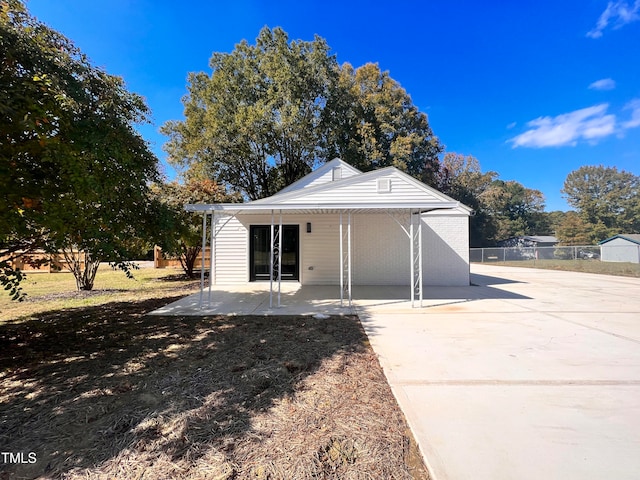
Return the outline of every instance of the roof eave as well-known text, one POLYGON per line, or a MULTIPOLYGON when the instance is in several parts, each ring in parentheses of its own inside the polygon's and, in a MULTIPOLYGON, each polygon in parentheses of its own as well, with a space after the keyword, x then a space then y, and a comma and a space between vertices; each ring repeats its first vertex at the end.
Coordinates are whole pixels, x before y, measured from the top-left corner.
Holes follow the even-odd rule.
POLYGON ((449 210, 460 208, 466 209, 469 208, 459 202, 455 201, 453 202, 433 202, 385 203, 376 204, 368 203, 307 203, 285 204, 255 204, 249 203, 245 204, 231 203, 209 204, 189 204, 185 205, 185 210, 189 212, 203 212, 207 213, 220 212, 232 212, 241 213, 245 212, 274 211, 315 210, 323 211, 330 210, 342 211, 353 210, 378 210, 382 211, 389 210, 419 210, 424 212, 444 209, 449 210))

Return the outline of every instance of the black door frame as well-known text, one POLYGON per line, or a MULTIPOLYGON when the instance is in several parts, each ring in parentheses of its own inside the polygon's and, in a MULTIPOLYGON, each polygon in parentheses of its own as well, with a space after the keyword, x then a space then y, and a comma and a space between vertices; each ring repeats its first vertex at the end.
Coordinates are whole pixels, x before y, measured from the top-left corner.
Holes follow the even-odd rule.
MULTIPOLYGON (((268 237, 270 240, 270 224, 258 224, 254 225, 250 225, 249 234, 249 264, 250 282, 265 280, 269 278, 257 278, 254 267, 254 262, 255 258, 254 251, 254 245, 253 240, 255 231, 258 229, 266 229, 268 233, 268 237)), ((282 224, 283 232, 289 232, 294 234, 296 239, 295 264, 295 271, 292 277, 283 278, 282 281, 299 281, 300 275, 300 229, 298 224, 282 224)), ((280 225, 274 225, 274 232, 278 231, 280 225)), ((274 262, 278 261, 277 254, 274 258, 274 262)), ((269 249, 269 242, 267 245, 267 252, 269 249)), ((277 280, 275 274, 273 280, 277 280)), ((284 244, 284 238, 282 243, 284 244)), ((279 272, 273 272, 276 274, 279 272)))

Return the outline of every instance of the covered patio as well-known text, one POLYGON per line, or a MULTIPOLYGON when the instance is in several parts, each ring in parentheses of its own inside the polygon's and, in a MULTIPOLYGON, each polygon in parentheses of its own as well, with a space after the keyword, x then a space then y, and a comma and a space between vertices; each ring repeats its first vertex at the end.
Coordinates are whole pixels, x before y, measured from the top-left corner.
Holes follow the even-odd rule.
MULTIPOLYGON (((312 290, 319 303, 334 298, 339 302, 339 308, 346 311, 353 307, 354 293, 352 260, 355 247, 352 238, 352 220, 356 215, 383 214, 391 218, 406 238, 404 245, 398 247, 407 251, 410 269, 406 273, 407 292, 405 287, 391 286, 395 297, 403 291, 403 296, 398 298, 409 299, 412 308, 423 306, 424 295, 423 282, 423 214, 434 211, 455 209, 461 205, 457 202, 443 202, 439 201, 410 204, 386 203, 375 205, 365 205, 354 203, 343 203, 328 205, 293 204, 279 205, 277 209, 269 208, 257 201, 250 204, 228 204, 186 205, 187 212, 202 213, 202 265, 206 265, 204 252, 209 248, 211 252, 209 262, 209 281, 205 282, 205 267, 201 271, 201 291, 197 299, 198 309, 202 311, 214 308, 218 301, 217 297, 221 291, 216 288, 216 247, 219 236, 224 234, 225 227, 239 215, 261 215, 269 219, 268 282, 257 282, 231 287, 234 291, 245 293, 268 291, 268 309, 281 308, 284 296, 291 296, 293 291, 300 295, 300 283, 283 281, 283 239, 283 225, 289 215, 326 215, 335 217, 338 221, 338 245, 326 245, 328 254, 338 256, 339 272, 335 282, 340 288, 316 284, 312 290)), ((307 223, 307 233, 311 228, 311 223, 307 223)))

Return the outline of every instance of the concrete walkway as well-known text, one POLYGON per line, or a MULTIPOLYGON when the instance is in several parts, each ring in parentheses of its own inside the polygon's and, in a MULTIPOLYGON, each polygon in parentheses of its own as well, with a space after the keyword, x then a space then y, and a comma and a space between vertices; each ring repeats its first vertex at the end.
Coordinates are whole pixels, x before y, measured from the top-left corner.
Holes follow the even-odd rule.
POLYGON ((428 290, 430 306, 421 310, 410 310, 405 302, 376 302, 375 306, 356 302, 358 313, 395 394, 411 426, 435 480, 639 479, 640 475, 640 279, 518 268, 472 265, 472 287, 428 290), (436 298, 439 291, 448 298, 436 298))

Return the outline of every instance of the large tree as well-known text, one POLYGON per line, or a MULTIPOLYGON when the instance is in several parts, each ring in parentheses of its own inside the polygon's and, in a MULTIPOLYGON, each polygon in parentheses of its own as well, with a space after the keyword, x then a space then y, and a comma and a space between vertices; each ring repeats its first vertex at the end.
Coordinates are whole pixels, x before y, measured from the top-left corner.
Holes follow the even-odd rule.
MULTIPOLYGON (((128 257, 161 230, 163 208, 151 200, 148 189, 149 182, 158 180, 157 159, 134 128, 135 124, 148 121, 148 108, 140 96, 126 90, 123 80, 91 65, 85 55, 68 39, 31 16, 19 0, 0 0, 0 242, 0 250, 10 257, 38 249, 54 252, 64 250, 80 289, 91 289, 99 261, 110 261, 127 271, 128 257)), ((21 275, 13 269, 6 258, 1 267, 2 282, 15 290, 21 275)))
POLYGON ((390 166, 394 166, 430 185, 434 185, 439 167, 438 155, 442 152, 443 147, 431 129, 426 115, 418 110, 407 93, 398 82, 391 78, 388 71, 381 71, 377 64, 369 63, 356 69, 346 62, 340 69, 338 80, 332 87, 324 118, 326 132, 324 148, 326 158, 338 157, 364 171, 390 166))
POLYGON ((157 198, 172 211, 175 223, 169 232, 169 239, 163 246, 163 253, 177 256, 185 273, 189 278, 194 276, 194 266, 201 249, 202 222, 198 216, 184 210, 185 204, 207 203, 205 204, 238 202, 242 200, 238 194, 228 194, 225 187, 210 179, 192 179, 184 184, 174 182, 154 185, 152 189, 157 198))
POLYGON ((544 195, 540 191, 528 188, 514 180, 504 181, 499 179, 494 181, 480 196, 482 204, 495 224, 495 230, 494 237, 490 240, 497 241, 515 236, 540 234, 549 228, 543 213, 544 209, 544 195))
POLYGON ((613 167, 601 166, 583 166, 569 174, 566 179, 562 190, 569 205, 575 208, 585 228, 590 243, 598 242, 613 234, 622 233, 635 233, 640 232, 640 177, 633 174, 613 167))
POLYGON ((425 114, 419 112, 404 89, 372 63, 355 70, 349 63, 339 67, 324 39, 317 37, 311 42, 291 41, 283 30, 264 27, 253 46, 242 40, 231 53, 214 53, 210 62, 212 73, 190 73, 188 79, 188 93, 183 100, 185 120, 167 122, 161 130, 170 137, 165 147, 171 162, 186 169, 186 176, 212 177, 239 191, 250 200, 271 195, 309 172, 316 165, 337 156, 359 168, 367 170, 393 165, 424 181, 432 184, 442 147, 430 128, 425 114))
POLYGON ((270 29, 265 26, 260 33, 255 46, 243 41, 237 45, 232 53, 214 53, 210 61, 211 75, 202 72, 189 74, 188 94, 183 100, 185 107, 185 120, 166 123, 161 130, 171 138, 165 147, 173 164, 190 167, 189 173, 204 176, 210 175, 240 191, 252 200, 274 194, 277 190, 309 173, 319 160, 318 146, 321 138, 319 126, 328 94, 329 77, 335 74, 336 62, 324 40, 318 37, 311 42, 289 41, 287 34, 280 28, 270 29))
POLYGON ((472 156, 449 152, 442 158, 436 185, 439 190, 473 209, 473 214, 470 220, 470 247, 483 247, 489 245, 496 235, 496 226, 490 211, 483 203, 483 194, 492 184, 499 174, 492 171, 482 173, 478 159, 472 156))

